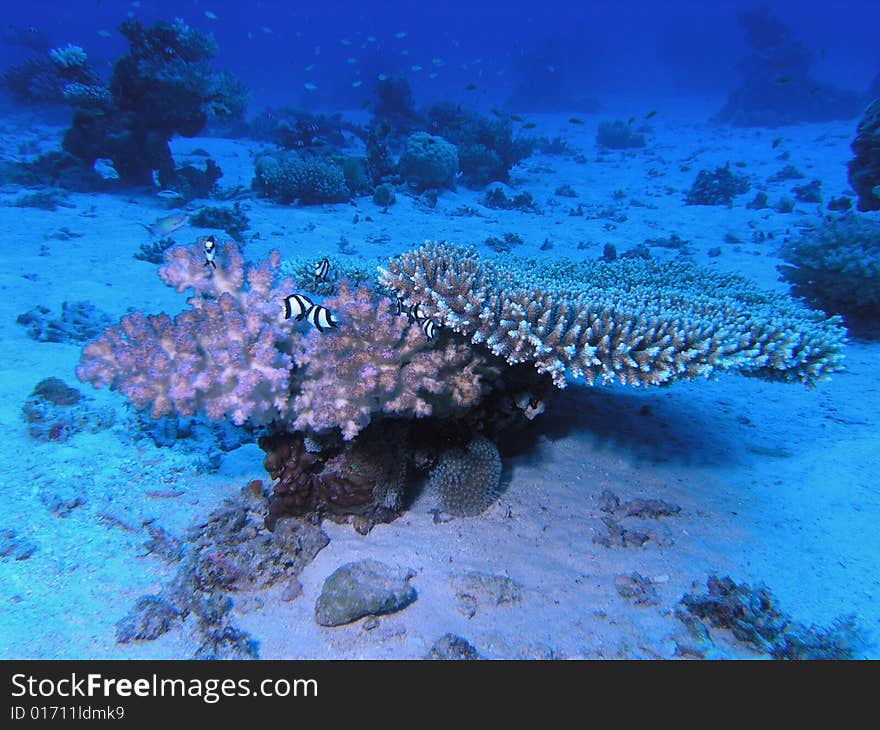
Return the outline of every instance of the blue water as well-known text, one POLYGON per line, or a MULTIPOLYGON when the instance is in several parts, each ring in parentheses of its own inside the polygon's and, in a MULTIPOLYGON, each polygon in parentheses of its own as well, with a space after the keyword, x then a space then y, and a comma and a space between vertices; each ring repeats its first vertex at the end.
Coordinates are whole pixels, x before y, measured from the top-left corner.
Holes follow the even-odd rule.
MULTIPOLYGON (((860 120, 880 92, 880 5, 874 0, 836 2, 448 2, 144 2, 35 0, 3 9, 0 69, 10 71, 0 95, 0 239, 3 339, 9 343, 0 374, 0 657, 79 658, 422 658, 451 632, 487 658, 878 657, 880 579, 878 463, 880 319, 880 191, 879 148, 865 185, 849 171, 860 120), (98 376, 76 377, 85 346, 126 314, 186 311, 186 298, 161 283, 147 247, 168 238, 191 251, 197 276, 222 276, 232 238, 253 263, 277 248, 300 283, 325 256, 331 269, 373 272, 429 238, 473 247, 488 262, 523 256, 520 273, 560 259, 590 262, 630 257, 740 276, 751 286, 844 320, 834 333, 845 367, 817 383, 798 372, 791 383, 724 373, 655 389, 571 379, 565 391, 496 379, 523 429, 511 435, 482 410, 456 421, 406 418, 403 452, 413 491, 381 513, 312 507, 330 542, 293 571, 270 548, 275 479, 265 472, 259 436, 295 430, 306 472, 329 473, 380 406, 360 425, 297 421, 294 408, 269 417, 207 419, 205 410, 157 420, 115 389, 94 389, 98 376), (211 69, 229 71, 248 89, 247 111, 235 120, 207 116, 189 130, 154 125, 159 142, 115 150, 109 142, 77 157, 92 129, 118 122, 119 100, 96 111, 29 93, 10 93, 16 73, 70 44, 84 50, 101 87, 129 48, 119 23, 137 19, 145 28, 177 18, 217 41, 211 69), (410 571, 419 599, 401 611, 328 629, 315 620, 316 602, 336 568, 364 557, 410 571), (765 585, 779 610, 801 627, 751 642, 706 617, 684 621, 682 605, 716 587, 710 576, 729 577, 738 587, 725 600, 747 602, 765 585), (370 157, 369 134, 380 134, 389 157, 387 170, 368 169, 340 195, 285 194, 260 181, 261 165, 298 155, 339 166, 370 157), (224 644, 197 633, 179 605, 188 556, 210 554, 236 575, 212 589, 233 599, 226 621, 245 638, 224 644), (438 463, 464 463, 486 433, 496 442, 486 459, 499 467, 489 505, 463 515, 443 493, 438 463), (827 247, 852 239, 851 266, 823 299, 814 275, 794 281, 791 246, 818 233, 827 247), (498 167, 468 169, 466 144, 453 135, 474 121, 499 126, 526 150, 498 167), (453 138, 461 165, 428 182, 403 160, 410 132, 453 138), (264 491, 247 514, 255 532, 217 547, 203 520, 233 497, 240 510, 259 480, 264 491), (137 635, 137 600, 159 594, 172 616, 155 636, 137 635), (196 220, 203 208, 233 206, 250 219, 240 231, 196 220), (744 188, 718 198, 698 188, 702 173, 741 177, 744 188), (259 538, 265 555, 253 581, 233 542, 259 538), (406 89, 412 102, 382 115, 378 92, 389 83, 406 89), (224 173, 204 189, 182 181, 184 164, 202 174, 209 157, 224 173), (75 406, 48 402, 66 395, 46 378, 58 378, 80 393, 75 406), (72 167, 45 172, 62 148, 73 154, 72 167), (209 232, 219 240, 218 272, 203 246, 209 232), (499 190, 503 196, 530 195, 527 204, 491 205, 499 190), (628 142, 610 143, 601 125, 613 124, 628 142), (393 205, 373 196, 380 184, 397 196, 393 205), (442 105, 453 121, 443 126, 433 105, 442 105), (157 541, 157 528, 183 542, 157 541)), ((452 340, 483 358, 488 352, 436 308, 427 318, 403 301, 399 305, 436 347, 452 340)), ((355 311, 331 321, 303 306, 299 334, 327 361, 317 337, 345 337, 355 311)), ((144 118, 194 98, 128 99, 144 118)), ((309 305, 343 301, 314 281, 309 305)), ((345 386, 354 389, 371 374, 365 369, 345 386)), ((402 327, 404 311, 381 327, 402 327)))

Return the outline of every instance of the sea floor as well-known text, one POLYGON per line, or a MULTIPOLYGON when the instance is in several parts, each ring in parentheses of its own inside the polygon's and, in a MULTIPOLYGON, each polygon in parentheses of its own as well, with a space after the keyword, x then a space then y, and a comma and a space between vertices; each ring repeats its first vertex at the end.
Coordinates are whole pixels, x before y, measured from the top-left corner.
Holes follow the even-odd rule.
MULTIPOLYGON (((867 640, 859 655, 880 658, 880 483, 880 386, 876 375, 880 343, 852 342, 846 350, 846 371, 813 389, 731 376, 652 390, 570 387, 557 395, 523 444, 504 444, 504 491, 495 504, 477 518, 440 519, 427 493, 397 520, 361 535, 351 525, 324 523, 330 542, 301 573, 298 597, 278 585, 233 597, 232 620, 258 643, 260 658, 423 658, 444 633, 460 635, 487 658, 764 657, 726 631, 714 629, 699 648, 675 612, 683 593, 704 591, 709 574, 769 588, 794 621, 825 626, 852 613, 867 640), (411 571, 418 599, 398 613, 331 629, 315 623, 315 603, 325 579, 341 564, 367 557, 411 571), (622 503, 659 499, 681 509, 663 517, 614 511, 612 495, 622 503), (641 546, 620 538, 627 530, 647 536, 641 546)), ((254 443, 224 453, 218 464, 205 457, 214 445, 195 442, 161 448, 143 435, 122 396, 79 384, 74 373, 82 345, 34 341, 16 318, 38 305, 59 313, 63 302, 87 300, 116 319, 131 309, 178 312, 185 300, 162 284, 152 264, 132 258, 147 239, 143 226, 168 213, 170 204, 152 194, 92 195, 59 192, 55 211, 14 205, 26 190, 0 185, 0 475, 0 536, 19 541, 0 562, 0 658, 188 658, 196 648, 192 621, 182 622, 155 640, 116 643, 116 625, 141 595, 158 593, 175 569, 144 547, 152 527, 180 536, 253 480, 269 481, 254 443), (21 408, 38 381, 53 375, 78 388, 115 419, 109 429, 76 434, 63 443, 31 439, 21 408)), ((571 154, 531 156, 513 171, 511 188, 532 193, 542 214, 486 209, 480 191, 444 191, 433 208, 416 196, 404 195, 385 213, 367 197, 345 205, 287 208, 248 196, 241 202, 252 222, 244 254, 255 261, 276 247, 286 256, 337 254, 342 237, 360 258, 379 261, 430 238, 477 245, 489 237, 515 231, 525 241, 512 252, 527 257, 598 258, 607 242, 622 252, 644 241, 676 234, 688 242, 689 258, 713 269, 741 273, 764 287, 785 291, 776 271, 778 243, 824 214, 815 204, 797 204, 789 215, 744 206, 760 187, 775 201, 804 181, 766 182, 788 162, 821 182, 825 198, 844 193, 853 123, 812 124, 769 131, 728 129, 660 112, 644 150, 600 152, 594 143, 598 117, 574 129, 565 115, 536 117, 538 134, 566 137, 571 154), (684 206, 684 196, 699 170, 732 162, 754 186, 732 206, 684 206), (555 193, 565 183, 577 198, 555 193)), ((198 147, 208 151, 224 170, 221 188, 249 187, 256 142, 207 138, 174 141, 177 163, 187 162, 198 147)), ((62 131, 19 115, 0 119, 0 156, 23 160, 58 146, 62 131)), ((173 235, 186 244, 207 231, 186 227, 173 235)), ((679 251, 652 246, 654 257, 674 257, 679 251)))

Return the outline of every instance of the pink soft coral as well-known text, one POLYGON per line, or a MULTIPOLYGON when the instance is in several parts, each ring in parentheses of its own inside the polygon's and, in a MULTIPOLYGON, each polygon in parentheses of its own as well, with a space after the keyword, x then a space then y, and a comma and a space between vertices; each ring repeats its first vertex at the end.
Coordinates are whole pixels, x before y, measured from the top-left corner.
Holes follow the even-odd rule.
POLYGON ((275 283, 281 255, 275 250, 259 266, 246 269, 239 250, 231 242, 217 259, 218 270, 206 269, 199 247, 171 249, 160 272, 161 279, 181 292, 191 288, 196 294, 187 301, 192 308, 171 319, 166 313, 149 317, 139 312, 128 316, 86 347, 76 375, 83 381, 121 391, 138 407, 151 406, 154 419, 173 412, 188 417, 201 409, 213 420, 229 418, 236 423, 262 424, 291 417, 289 398, 292 362, 289 354, 290 332, 281 315, 281 302, 292 286, 290 280, 275 283))
POLYGON ((300 391, 294 400, 295 428, 321 430, 339 426, 345 440, 352 440, 370 421, 373 413, 407 414, 422 417, 434 414, 437 408, 465 408, 479 401, 483 390, 482 379, 493 370, 470 347, 459 342, 436 343, 428 340, 418 325, 394 314, 390 300, 377 301, 376 295, 364 286, 353 291, 348 282, 341 282, 338 296, 326 300, 325 304, 340 320, 339 330, 323 333, 313 331, 294 347, 293 356, 299 368, 300 391))

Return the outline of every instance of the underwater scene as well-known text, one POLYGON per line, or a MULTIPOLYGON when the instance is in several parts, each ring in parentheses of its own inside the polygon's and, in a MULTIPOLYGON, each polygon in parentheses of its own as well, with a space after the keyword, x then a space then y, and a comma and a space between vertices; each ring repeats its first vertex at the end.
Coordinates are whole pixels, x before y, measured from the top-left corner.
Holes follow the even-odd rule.
POLYGON ((0 434, 0 659, 880 659, 880 91, 880 5, 874 0, 828 2, 586 2, 304 3, 215 0, 39 0, 6 8, 0 31, 0 434))

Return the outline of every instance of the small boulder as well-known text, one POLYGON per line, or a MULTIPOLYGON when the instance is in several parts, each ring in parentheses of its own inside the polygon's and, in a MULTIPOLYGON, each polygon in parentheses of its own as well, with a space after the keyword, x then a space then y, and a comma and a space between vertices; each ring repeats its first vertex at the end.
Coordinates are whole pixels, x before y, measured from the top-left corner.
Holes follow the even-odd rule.
POLYGON ((415 601, 417 597, 416 590, 408 583, 415 574, 412 570, 397 569, 374 560, 362 560, 343 565, 327 578, 316 604, 315 615, 317 623, 322 626, 338 626, 350 623, 365 616, 391 613, 401 610, 415 601))

